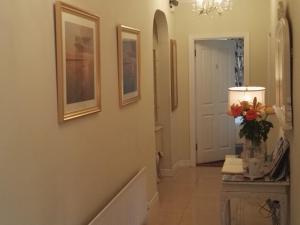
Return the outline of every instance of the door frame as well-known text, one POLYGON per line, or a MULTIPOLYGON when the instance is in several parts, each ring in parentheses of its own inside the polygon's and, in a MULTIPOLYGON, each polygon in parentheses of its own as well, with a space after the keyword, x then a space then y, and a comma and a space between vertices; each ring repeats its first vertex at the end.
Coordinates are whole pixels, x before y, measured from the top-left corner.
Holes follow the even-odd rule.
POLYGON ((249 85, 250 65, 250 50, 249 52, 250 45, 249 32, 239 32, 237 33, 216 34, 206 35, 190 35, 189 38, 189 86, 190 94, 189 92, 190 114, 190 158, 192 167, 197 165, 196 153, 197 155, 196 144, 196 111, 195 102, 196 98, 195 83, 195 42, 199 41, 210 40, 220 40, 232 38, 244 38, 244 81, 245 85, 249 85))

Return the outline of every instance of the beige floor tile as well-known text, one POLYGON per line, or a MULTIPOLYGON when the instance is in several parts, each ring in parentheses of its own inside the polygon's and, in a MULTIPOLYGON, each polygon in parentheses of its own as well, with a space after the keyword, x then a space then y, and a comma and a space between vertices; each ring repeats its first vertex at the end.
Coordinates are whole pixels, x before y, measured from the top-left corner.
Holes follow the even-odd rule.
POLYGON ((175 173, 175 179, 178 184, 195 184, 197 180, 198 176, 197 171, 195 168, 181 168, 183 169, 178 169, 175 173))
MULTIPOLYGON (((221 168, 207 167, 199 167, 195 168, 183 168, 176 170, 174 177, 162 178, 158 186, 160 197, 157 220, 148 225, 220 225, 220 205, 221 183, 221 168)), ((247 220, 244 224, 251 225, 271 225, 270 218, 263 217, 258 213, 259 205, 256 203, 249 204, 247 210, 245 210, 247 220)), ((235 204, 233 200, 232 205, 232 212, 235 211, 235 204)), ((231 220, 235 219, 234 212, 231 220)))
POLYGON ((182 217, 183 215, 180 213, 161 213, 159 216, 159 220, 157 221, 159 221, 157 225, 179 225, 182 217))
POLYGON ((199 167, 195 168, 181 168, 176 171, 173 177, 161 178, 158 188, 160 195, 159 216, 157 224, 150 224, 154 225, 219 225, 219 215, 220 209, 219 205, 221 185, 221 179, 220 168, 199 167))
POLYGON ((186 212, 183 216, 181 221, 180 224, 181 225, 220 225, 220 219, 219 213, 212 212, 200 213, 190 212, 186 212))
POLYGON ((189 202, 188 200, 182 200, 178 199, 176 200, 166 201, 162 201, 160 204, 160 210, 161 212, 170 213, 176 213, 181 214, 187 209, 189 202))
POLYGON ((196 224, 196 222, 194 218, 194 216, 192 212, 185 212, 180 223, 180 225, 192 225, 196 224))

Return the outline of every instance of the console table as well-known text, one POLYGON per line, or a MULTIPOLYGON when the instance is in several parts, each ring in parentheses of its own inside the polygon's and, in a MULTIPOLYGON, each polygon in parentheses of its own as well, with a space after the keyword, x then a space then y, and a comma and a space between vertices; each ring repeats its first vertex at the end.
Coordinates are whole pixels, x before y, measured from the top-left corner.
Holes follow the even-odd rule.
MULTIPOLYGON (((280 216, 280 225, 289 225, 289 188, 290 184, 289 181, 279 182, 272 182, 263 180, 257 181, 250 181, 246 179, 241 178, 241 175, 239 181, 234 181, 237 179, 227 179, 231 177, 227 175, 223 175, 222 187, 221 198, 221 225, 244 225, 249 218, 245 218, 244 208, 243 202, 252 201, 259 201, 264 202, 269 199, 273 201, 278 201, 280 206, 279 212, 280 216), (237 199, 241 200, 239 205, 233 211, 230 203, 232 199, 237 199)), ((272 221, 272 218, 269 219, 272 221)))

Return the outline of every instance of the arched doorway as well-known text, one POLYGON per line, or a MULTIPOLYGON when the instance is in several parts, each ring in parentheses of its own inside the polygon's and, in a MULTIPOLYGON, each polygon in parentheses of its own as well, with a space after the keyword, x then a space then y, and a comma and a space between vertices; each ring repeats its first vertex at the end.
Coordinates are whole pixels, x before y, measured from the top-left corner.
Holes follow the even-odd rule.
POLYGON ((163 157, 161 159, 160 168, 159 168, 162 175, 169 175, 172 171, 172 163, 171 140, 171 109, 170 86, 171 88, 170 79, 170 47, 169 40, 168 27, 167 20, 165 15, 162 11, 158 10, 154 14, 153 31, 153 54, 154 76, 154 92, 155 100, 154 98, 155 108, 155 121, 156 127, 155 131, 156 139, 156 150, 163 153, 163 157))

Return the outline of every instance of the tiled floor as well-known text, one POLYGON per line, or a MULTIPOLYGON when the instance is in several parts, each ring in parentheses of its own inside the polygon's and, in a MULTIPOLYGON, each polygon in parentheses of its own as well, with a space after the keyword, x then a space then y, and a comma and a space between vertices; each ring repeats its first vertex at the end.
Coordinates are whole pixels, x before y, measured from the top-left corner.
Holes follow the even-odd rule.
POLYGON ((221 178, 221 168, 211 167, 199 167, 195 168, 182 168, 177 170, 174 177, 162 178, 158 186, 159 190, 160 201, 159 216, 158 221, 150 225, 192 225, 196 224, 211 225, 220 225, 220 208, 219 204, 220 200, 221 178))
MULTIPOLYGON (((158 185, 160 202, 157 211, 158 216, 154 216, 149 222, 150 225, 220 225, 220 205, 221 183, 221 167, 198 167, 194 168, 181 168, 177 170, 174 177, 163 177, 158 185)), ((264 203, 264 201, 257 200, 253 201, 243 201, 243 214, 246 220, 243 220, 243 224, 248 225, 272 225, 272 219, 267 211, 263 211, 261 207, 264 203)), ((242 202, 238 199, 232 199, 230 204, 232 209, 236 212, 236 208, 242 202)), ((233 224, 239 225, 241 223, 234 219, 235 215, 233 211, 231 215, 233 224)))

